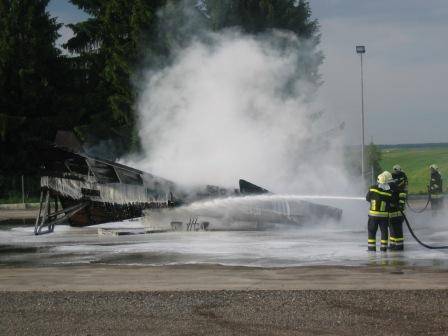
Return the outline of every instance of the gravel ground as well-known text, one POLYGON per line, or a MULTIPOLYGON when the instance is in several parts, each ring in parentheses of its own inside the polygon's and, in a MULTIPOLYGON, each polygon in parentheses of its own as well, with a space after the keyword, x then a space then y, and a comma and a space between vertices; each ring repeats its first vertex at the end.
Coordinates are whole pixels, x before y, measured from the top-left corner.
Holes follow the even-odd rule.
POLYGON ((260 291, 119 292, 0 292, 0 335, 236 335, 432 335, 446 335, 448 331, 448 290, 389 290, 337 291, 333 290, 291 291, 260 291))

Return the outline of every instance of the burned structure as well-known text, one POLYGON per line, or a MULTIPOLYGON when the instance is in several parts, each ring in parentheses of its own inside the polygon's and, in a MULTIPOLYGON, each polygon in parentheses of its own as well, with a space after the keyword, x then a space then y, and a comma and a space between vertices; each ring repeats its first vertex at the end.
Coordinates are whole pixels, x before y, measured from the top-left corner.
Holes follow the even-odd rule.
POLYGON ((65 149, 54 146, 41 151, 41 195, 39 215, 36 220, 35 234, 43 233, 43 228, 47 226, 47 231, 53 231, 55 225, 67 221, 73 226, 85 226, 140 217, 144 209, 166 208, 176 204, 174 193, 174 184, 166 180, 127 166, 105 160, 97 159, 81 153, 75 153, 65 149))

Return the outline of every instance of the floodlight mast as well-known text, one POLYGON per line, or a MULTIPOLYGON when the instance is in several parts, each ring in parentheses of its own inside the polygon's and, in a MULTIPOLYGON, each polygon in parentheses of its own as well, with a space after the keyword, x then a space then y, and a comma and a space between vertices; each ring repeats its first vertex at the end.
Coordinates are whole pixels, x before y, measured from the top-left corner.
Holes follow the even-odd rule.
POLYGON ((365 166, 364 168, 365 162, 364 156, 365 142, 365 130, 364 123, 365 125, 364 118, 364 93, 363 72, 363 55, 366 51, 365 46, 361 45, 357 46, 356 47, 356 53, 360 54, 361 76, 361 106, 362 128, 362 140, 361 161, 361 175, 364 179, 365 170, 365 166))

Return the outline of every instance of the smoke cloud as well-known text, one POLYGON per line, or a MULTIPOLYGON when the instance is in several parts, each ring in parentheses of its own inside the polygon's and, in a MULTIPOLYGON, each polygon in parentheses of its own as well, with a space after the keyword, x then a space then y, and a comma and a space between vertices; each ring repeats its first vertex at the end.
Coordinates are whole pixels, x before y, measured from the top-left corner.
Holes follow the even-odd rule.
POLYGON ((322 133, 336 126, 334 120, 326 114, 320 117, 319 111, 324 107, 315 100, 316 85, 305 80, 306 64, 300 60, 309 59, 312 49, 307 41, 299 40, 294 34, 282 31, 271 31, 260 36, 246 35, 234 29, 218 32, 201 32, 201 37, 194 38, 187 46, 173 51, 174 57, 170 65, 160 69, 147 71, 138 106, 141 142, 143 147, 144 158, 132 163, 144 170, 185 185, 215 184, 234 188, 239 178, 245 178, 276 192, 337 193, 346 192, 350 182, 344 171, 342 147, 335 138, 326 139, 322 133))

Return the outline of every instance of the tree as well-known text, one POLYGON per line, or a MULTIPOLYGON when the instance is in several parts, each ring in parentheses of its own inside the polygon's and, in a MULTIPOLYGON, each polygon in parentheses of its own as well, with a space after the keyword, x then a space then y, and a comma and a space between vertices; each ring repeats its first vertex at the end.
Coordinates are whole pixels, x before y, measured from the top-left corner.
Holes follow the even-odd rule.
POLYGON ((207 0, 206 2, 210 10, 214 28, 218 29, 223 27, 236 26, 242 27, 245 32, 253 34, 257 34, 268 29, 282 29, 291 31, 303 38, 313 38, 318 31, 319 26, 317 20, 311 20, 311 10, 308 1, 284 0, 207 0))
POLYGON ((29 156, 32 151, 25 150, 36 142, 53 140, 57 128, 62 128, 70 123, 72 116, 63 109, 64 95, 60 92, 65 85, 60 76, 64 76, 65 63, 55 42, 58 37, 58 29, 62 26, 45 11, 49 0, 0 0, 0 163, 0 173, 16 173, 18 169, 24 169, 30 167, 29 156))
POLYGON ((311 9, 308 1, 301 0, 208 0, 206 2, 210 10, 213 29, 217 30, 228 27, 238 27, 248 34, 262 34, 270 30, 275 29, 282 30, 294 33, 298 38, 302 40, 304 52, 299 54, 298 61, 302 66, 300 75, 304 80, 314 84, 317 88, 321 83, 321 78, 318 71, 323 61, 323 54, 315 49, 320 42, 319 25, 316 19, 311 19, 311 9))
POLYGON ((65 46, 70 52, 77 54, 78 63, 85 65, 85 86, 89 99, 84 112, 83 124, 77 128, 78 132, 88 142, 94 145, 102 141, 113 140, 115 148, 115 157, 138 148, 138 139, 136 133, 134 104, 135 106, 135 89, 133 85, 134 76, 138 76, 138 66, 143 60, 154 25, 156 9, 165 2, 161 0, 71 0, 71 2, 92 16, 86 21, 70 25, 75 35, 65 46))
POLYGON ((379 147, 372 142, 367 146, 366 151, 366 170, 371 170, 373 174, 373 178, 374 182, 376 180, 376 176, 378 176, 383 170, 380 164, 381 160, 381 150, 378 148, 379 147))

